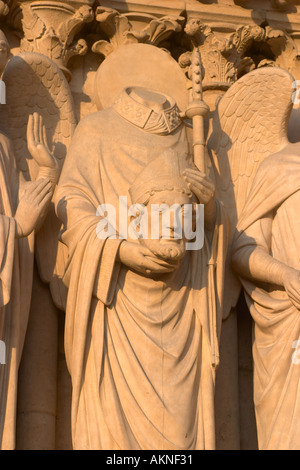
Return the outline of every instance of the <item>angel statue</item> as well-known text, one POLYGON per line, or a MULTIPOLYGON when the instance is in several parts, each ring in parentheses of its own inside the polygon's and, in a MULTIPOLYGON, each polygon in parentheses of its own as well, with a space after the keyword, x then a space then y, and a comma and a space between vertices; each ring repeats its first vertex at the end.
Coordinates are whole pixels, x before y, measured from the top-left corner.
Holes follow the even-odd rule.
POLYGON ((231 214, 233 224, 237 226, 231 241, 230 259, 238 277, 230 269, 228 309, 235 304, 239 291, 238 278, 244 289, 246 300, 254 321, 253 342, 254 377, 254 397, 259 449, 300 449, 300 369, 297 349, 300 336, 300 254, 299 237, 300 169, 300 143, 289 143, 287 132, 288 123, 293 104, 293 77, 285 70, 278 68, 262 68, 247 74, 232 86, 220 102, 210 143, 217 171, 220 197, 231 214))
MULTIPOLYGON (((165 52, 149 45, 137 44, 120 48, 105 61, 110 76, 119 77, 119 91, 110 106, 82 119, 75 131, 63 168, 55 197, 57 214, 63 223, 61 239, 68 248, 68 261, 64 279, 68 287, 65 338, 65 348, 67 363, 72 379, 72 440, 75 449, 145 450, 150 449, 213 449, 215 445, 214 418, 214 388, 215 372, 219 359, 218 348, 223 290, 224 262, 228 236, 227 218, 223 207, 215 198, 215 187, 211 176, 200 171, 192 164, 184 125, 180 117, 176 99, 159 88, 171 82, 166 79, 173 67, 175 77, 180 80, 182 71, 165 52), (121 228, 131 223, 130 203, 145 206, 178 204, 180 208, 201 201, 206 206, 204 247, 200 250, 188 250, 183 239, 174 238, 176 218, 169 222, 170 238, 161 235, 156 239, 129 239, 121 228), (100 237, 100 206, 105 210, 116 209, 117 219, 116 234, 100 237), (149 68, 157 78, 157 88, 145 88, 145 72, 137 58, 147 54, 149 68), (123 74, 114 74, 114 65, 120 68, 120 61, 126 61, 130 60, 123 74), (124 77, 135 82, 133 87, 123 82, 124 77)), ((99 89, 107 99, 106 89, 99 89)))
MULTIPOLYGON (((9 44, 1 31, 0 63, 7 92, 6 105, 2 105, 0 118, 1 122, 0 146, 1 204, 1 266, 0 299, 1 303, 0 326, 0 338, 6 346, 6 364, 0 366, 0 449, 14 449, 16 444, 15 439, 18 372, 25 339, 32 299, 38 292, 32 292, 34 257, 38 267, 41 278, 49 283, 54 297, 59 304, 61 300, 61 292, 54 268, 57 258, 63 264, 62 257, 58 256, 59 251, 57 237, 59 226, 58 220, 52 216, 51 201, 58 179, 66 145, 75 123, 69 92, 64 78, 54 63, 41 54, 25 53, 8 59, 10 53, 9 44)), ((45 318, 41 317, 41 321, 45 322, 45 318)))
MULTIPOLYGON (((58 174, 58 166, 46 143, 45 130, 40 116, 35 113, 29 119, 27 131, 29 152, 39 166, 39 172, 35 181, 26 181, 22 173, 17 170, 16 163, 9 139, 1 132, 0 137, 1 213, 0 221, 2 237, 0 241, 1 251, 0 305, 1 310, 0 323, 0 336, 6 347, 5 365, 0 366, 0 441, 1 449, 15 449, 15 432, 17 381, 18 371, 29 310, 31 294, 31 285, 33 265, 33 232, 43 220, 52 197, 58 174)), ((9 50, 8 42, 6 47, 2 47, 0 51, 0 62, 3 66, 8 58, 9 50)))

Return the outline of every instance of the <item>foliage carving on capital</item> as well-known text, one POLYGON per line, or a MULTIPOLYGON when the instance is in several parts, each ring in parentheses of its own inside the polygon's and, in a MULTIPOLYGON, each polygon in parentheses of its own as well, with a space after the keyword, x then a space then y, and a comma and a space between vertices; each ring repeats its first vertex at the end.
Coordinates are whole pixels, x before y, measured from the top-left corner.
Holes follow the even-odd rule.
POLYGON ((45 7, 41 2, 32 3, 25 3, 21 5, 22 13, 22 24, 24 33, 24 37, 21 42, 21 51, 42 53, 47 56, 55 62, 64 72, 70 79, 70 74, 67 68, 68 60, 75 55, 84 55, 88 48, 85 39, 75 39, 83 25, 92 21, 94 17, 93 11, 90 5, 86 4, 82 4, 76 9, 62 2, 53 2, 45 7), (45 16, 45 10, 47 10, 47 14, 45 16))
POLYGON ((190 50, 198 46, 202 57, 204 78, 203 83, 203 88, 227 89, 239 78, 252 70, 265 66, 278 66, 290 70, 297 55, 297 50, 293 41, 289 35, 283 31, 271 28, 270 26, 262 27, 255 25, 238 26, 234 32, 225 37, 214 32, 211 27, 205 24, 199 18, 192 18, 187 21, 185 28, 185 42, 188 38, 191 44, 187 45, 188 50, 179 57, 179 63, 189 77, 191 68, 191 54, 190 50))
MULTIPOLYGON (((219 87, 227 88, 241 76, 255 68, 255 64, 252 58, 248 56, 247 52, 255 41, 263 41, 265 37, 265 30, 258 26, 239 26, 236 31, 227 37, 218 37, 208 25, 205 25, 200 19, 191 18, 187 23, 185 29, 186 36, 190 39, 192 47, 196 46, 199 47, 201 53, 205 75, 203 82, 203 87, 219 87)), ((189 61, 190 51, 179 57, 179 64, 188 71, 190 66, 189 61)))
POLYGON ((126 14, 120 13, 116 10, 99 6, 96 11, 96 20, 99 24, 100 33, 104 33, 107 39, 101 39, 95 42, 92 47, 93 52, 97 53, 105 57, 122 45, 134 43, 145 43, 154 45, 160 47, 166 47, 165 43, 173 32, 181 32, 184 18, 179 16, 165 16, 161 18, 154 18, 142 29, 135 29, 135 28, 126 14))
MULTIPOLYGON (((270 61, 270 65, 282 67, 290 72, 292 71, 294 64, 297 59, 298 51, 296 46, 292 38, 284 31, 267 26, 265 29, 266 31, 266 39, 265 44, 261 44, 261 54, 267 56, 268 54, 267 47, 271 51, 271 55, 273 55, 273 61, 270 61)), ((259 62, 258 67, 264 66, 263 60, 259 62)))

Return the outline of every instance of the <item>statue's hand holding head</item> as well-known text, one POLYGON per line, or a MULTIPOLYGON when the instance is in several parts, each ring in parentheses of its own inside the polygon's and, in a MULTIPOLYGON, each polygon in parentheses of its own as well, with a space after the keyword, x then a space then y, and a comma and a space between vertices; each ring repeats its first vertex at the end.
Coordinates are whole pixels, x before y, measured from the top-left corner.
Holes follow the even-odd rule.
POLYGON ((138 207, 142 207, 143 215, 140 222, 139 240, 141 244, 152 252, 154 256, 160 259, 175 263, 179 266, 179 262, 184 256, 186 252, 186 225, 193 229, 195 224, 195 207, 197 200, 189 185, 183 176, 185 169, 197 173, 197 169, 188 161, 186 156, 169 150, 151 162, 142 172, 129 190, 132 203, 138 207))

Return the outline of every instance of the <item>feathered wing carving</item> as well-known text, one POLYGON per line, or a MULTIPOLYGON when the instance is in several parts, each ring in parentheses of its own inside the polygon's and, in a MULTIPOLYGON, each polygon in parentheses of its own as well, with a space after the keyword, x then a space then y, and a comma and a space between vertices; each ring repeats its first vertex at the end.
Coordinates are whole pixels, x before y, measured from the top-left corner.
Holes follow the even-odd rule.
MULTIPOLYGON (((226 93, 219 102, 213 121, 213 128, 208 143, 216 176, 217 195, 228 210, 231 221, 233 233, 236 226, 238 218, 243 208, 254 177, 259 165, 264 158, 283 149, 288 143, 288 123, 292 108, 293 78, 288 72, 280 68, 266 67, 250 72, 237 81, 226 93)), ((241 286, 230 266, 230 247, 227 263, 224 318, 228 316, 232 307, 236 305, 239 295, 241 286)))
MULTIPOLYGON (((23 172, 25 179, 35 179, 38 173, 38 166, 29 154, 27 146, 26 133, 28 118, 33 112, 37 112, 42 116, 46 129, 49 148, 52 149, 61 169, 71 138, 76 126, 76 121, 73 100, 68 84, 64 76, 55 63, 42 54, 28 52, 13 57, 9 62, 4 72, 3 79, 6 85, 6 98, 5 121, 1 122, 1 127, 11 139, 13 146, 19 170, 23 172)), ((65 289, 61 281, 61 276, 63 272, 66 258, 65 247, 58 240, 60 224, 55 214, 52 203, 44 223, 36 235, 35 256, 41 279, 49 284, 54 302, 61 309, 64 305, 65 289)))

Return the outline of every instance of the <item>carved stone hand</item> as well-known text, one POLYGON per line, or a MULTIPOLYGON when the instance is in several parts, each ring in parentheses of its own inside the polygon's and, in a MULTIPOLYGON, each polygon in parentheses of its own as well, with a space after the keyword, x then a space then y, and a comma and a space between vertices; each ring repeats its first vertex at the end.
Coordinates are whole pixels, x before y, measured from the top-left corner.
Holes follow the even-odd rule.
POLYGON ((214 229, 216 211, 215 213, 215 185, 213 181, 204 173, 198 170, 191 169, 187 168, 183 173, 185 179, 190 189, 195 195, 198 199, 200 203, 205 205, 205 228, 210 231, 214 229))
POLYGON ((204 173, 198 170, 191 169, 187 168, 183 173, 186 182, 191 190, 196 196, 198 198, 199 202, 206 205, 214 198, 215 192, 215 186, 212 180, 204 173))
POLYGON ((41 219, 42 220, 45 212, 52 197, 53 191, 53 185, 51 181, 43 178, 35 181, 26 183, 26 188, 18 205, 15 216, 16 228, 16 238, 28 236, 36 227, 41 219))
POLYGON ((300 271, 292 268, 288 268, 284 274, 283 279, 283 284, 286 291, 291 301, 298 310, 300 310, 300 271))
POLYGON ((29 116, 27 131, 27 142, 29 151, 31 155, 39 166, 40 168, 38 178, 49 178, 52 182, 56 183, 58 178, 59 172, 58 165, 57 161, 54 156, 50 151, 47 144, 46 131, 42 118, 38 113, 32 113, 34 114, 29 116))
POLYGON ((152 252, 148 249, 138 244, 126 241, 123 241, 120 246, 118 255, 119 261, 120 261, 131 269, 146 275, 153 274, 163 274, 171 272, 175 270, 178 266, 178 262, 168 262, 159 258, 154 256, 152 252))

